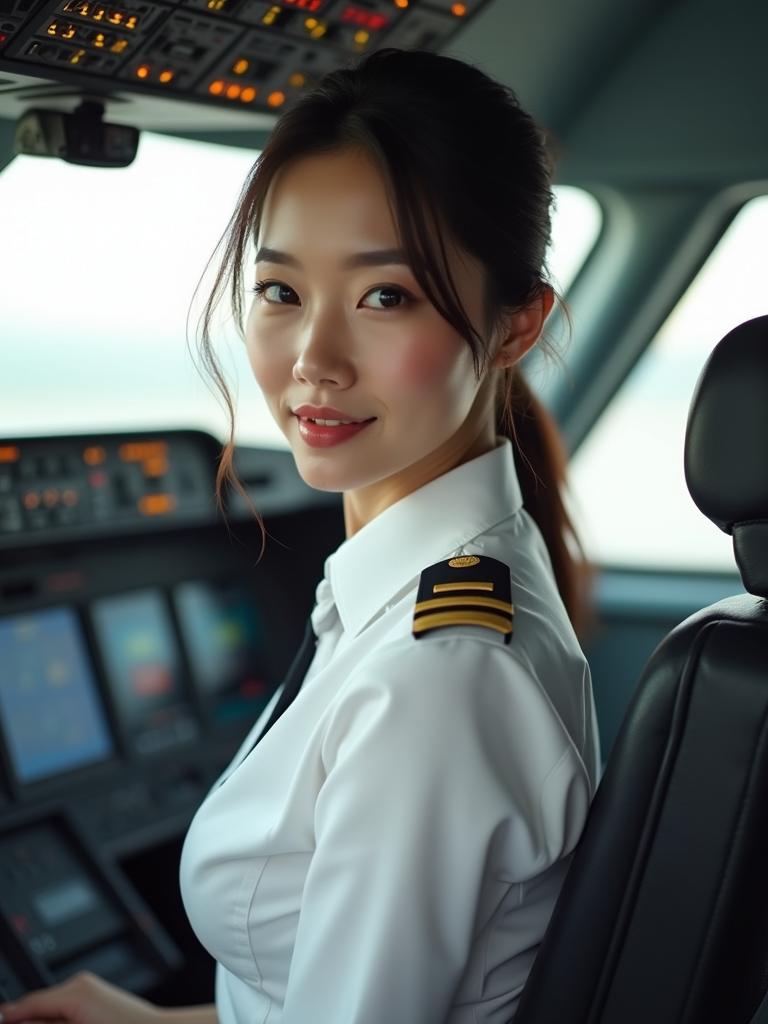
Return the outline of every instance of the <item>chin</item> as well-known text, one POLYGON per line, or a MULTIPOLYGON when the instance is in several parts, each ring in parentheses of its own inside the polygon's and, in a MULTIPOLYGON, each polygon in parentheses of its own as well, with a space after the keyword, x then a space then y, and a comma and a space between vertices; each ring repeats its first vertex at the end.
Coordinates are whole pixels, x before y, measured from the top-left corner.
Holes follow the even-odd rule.
POLYGON ((350 465, 348 460, 343 459, 313 456, 303 452, 299 455, 294 451, 295 464, 300 475, 306 484, 314 489, 329 492, 343 492, 355 490, 380 480, 382 475, 371 473, 370 464, 364 468, 350 465))

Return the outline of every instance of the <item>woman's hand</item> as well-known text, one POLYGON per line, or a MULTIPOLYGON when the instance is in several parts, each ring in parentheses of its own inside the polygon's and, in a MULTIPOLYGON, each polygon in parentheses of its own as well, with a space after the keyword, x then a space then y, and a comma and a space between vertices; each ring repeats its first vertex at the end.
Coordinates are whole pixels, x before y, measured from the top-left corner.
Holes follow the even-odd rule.
POLYGON ((77 974, 62 984, 30 993, 13 1002, 1 1005, 2 1021, 8 1024, 41 1024, 48 1021, 57 1024, 159 1024, 164 1015, 161 1009, 104 981, 91 973, 84 972, 77 974))

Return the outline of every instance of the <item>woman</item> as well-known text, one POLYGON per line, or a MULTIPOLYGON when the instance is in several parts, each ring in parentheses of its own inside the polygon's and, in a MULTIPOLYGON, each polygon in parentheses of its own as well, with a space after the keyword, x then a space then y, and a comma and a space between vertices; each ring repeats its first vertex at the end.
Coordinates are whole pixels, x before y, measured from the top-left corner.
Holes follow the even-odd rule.
MULTIPOLYGON (((136 1024, 158 1018, 191 1022, 310 1024, 506 1022, 511 1019, 586 815, 597 775, 597 741, 588 671, 569 620, 578 613, 578 568, 572 560, 573 536, 559 493, 563 465, 553 428, 522 382, 517 365, 539 338, 554 297, 545 275, 551 193, 542 133, 509 92, 476 69, 441 55, 390 50, 369 55, 354 68, 334 72, 283 116, 247 183, 228 233, 222 266, 204 323, 203 354, 216 375, 209 339, 210 314, 229 280, 239 315, 246 253, 254 239, 257 280, 245 338, 253 371, 309 485, 343 492, 347 540, 328 561, 311 622, 318 642, 299 694, 278 719, 268 709, 190 827, 182 861, 182 891, 192 925, 218 962, 216 1006, 164 1011, 85 976, 2 1009, 7 1021, 50 1020, 136 1024)), ((221 465, 229 473, 231 444, 221 465)))

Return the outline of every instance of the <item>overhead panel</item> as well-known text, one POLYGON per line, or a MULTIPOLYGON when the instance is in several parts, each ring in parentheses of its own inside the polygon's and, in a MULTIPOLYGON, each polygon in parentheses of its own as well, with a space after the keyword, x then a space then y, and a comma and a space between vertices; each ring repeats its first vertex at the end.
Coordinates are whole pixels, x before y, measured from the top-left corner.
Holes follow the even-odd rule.
POLYGON ((21 0, 0 0, 0 69, 80 86, 90 95, 107 95, 114 90, 155 94, 275 114, 322 74, 373 48, 392 46, 438 50, 484 4, 484 0, 261 0, 21 0))

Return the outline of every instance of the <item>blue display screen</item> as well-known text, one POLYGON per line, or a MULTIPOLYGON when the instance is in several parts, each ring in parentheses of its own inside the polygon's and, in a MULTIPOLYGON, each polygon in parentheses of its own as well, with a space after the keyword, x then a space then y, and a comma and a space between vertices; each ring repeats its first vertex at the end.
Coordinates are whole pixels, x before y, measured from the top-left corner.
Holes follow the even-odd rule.
POLYGON ((266 705, 276 688, 270 668, 264 632, 258 613, 244 587, 236 582, 187 582, 176 587, 174 594, 177 613, 195 680, 216 721, 223 722, 256 717, 266 705))
POLYGON ((114 753, 114 745, 76 613, 70 607, 0 618, 0 715, 7 748, 15 776, 22 783, 34 782, 64 771, 105 760, 114 753))
POLYGON ((133 749, 140 754, 150 754, 179 742, 187 741, 197 736, 199 729, 186 694, 181 662, 168 608, 163 594, 155 589, 99 599, 92 606, 92 617, 108 680, 123 724, 133 749))

